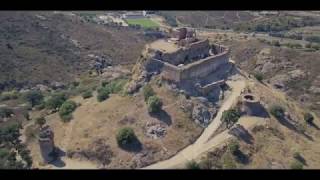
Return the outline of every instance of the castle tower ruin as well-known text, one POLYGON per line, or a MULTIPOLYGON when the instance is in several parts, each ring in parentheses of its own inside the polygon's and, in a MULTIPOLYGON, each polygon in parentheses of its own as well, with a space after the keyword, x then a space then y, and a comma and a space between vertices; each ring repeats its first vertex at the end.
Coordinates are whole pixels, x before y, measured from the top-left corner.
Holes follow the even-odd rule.
POLYGON ((252 116, 265 116, 265 111, 262 105, 261 105, 258 97, 250 93, 246 93, 242 95, 242 104, 241 111, 247 115, 252 116))
POLYGON ((55 151, 54 138, 54 134, 52 130, 48 125, 44 125, 44 126, 40 128, 39 139, 38 138, 41 154, 43 159, 45 163, 46 163, 50 162, 54 160, 54 156, 53 155, 55 151))

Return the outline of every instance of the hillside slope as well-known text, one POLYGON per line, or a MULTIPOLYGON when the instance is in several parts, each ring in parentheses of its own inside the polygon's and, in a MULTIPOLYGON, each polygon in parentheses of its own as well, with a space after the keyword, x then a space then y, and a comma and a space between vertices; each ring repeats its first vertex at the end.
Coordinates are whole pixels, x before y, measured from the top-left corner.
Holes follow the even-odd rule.
POLYGON ((52 81, 70 81, 79 74, 90 68, 89 64, 94 60, 87 55, 92 54, 100 56, 104 55, 110 58, 113 64, 134 63, 139 56, 142 49, 146 41, 138 30, 123 28, 109 27, 86 22, 76 15, 71 14, 51 12, 20 12, 11 11, 9 12, 0 12, 0 89, 7 87, 12 87, 30 83, 45 83, 52 81))

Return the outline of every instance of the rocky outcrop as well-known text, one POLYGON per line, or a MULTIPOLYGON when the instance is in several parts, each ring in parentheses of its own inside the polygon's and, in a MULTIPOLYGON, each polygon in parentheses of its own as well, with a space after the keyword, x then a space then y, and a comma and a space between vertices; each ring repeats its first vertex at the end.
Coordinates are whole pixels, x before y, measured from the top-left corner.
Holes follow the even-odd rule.
POLYGON ((206 106, 202 104, 196 104, 193 109, 192 114, 192 119, 198 124, 203 127, 207 127, 210 122, 215 114, 216 114, 216 109, 214 108, 209 108, 206 106))

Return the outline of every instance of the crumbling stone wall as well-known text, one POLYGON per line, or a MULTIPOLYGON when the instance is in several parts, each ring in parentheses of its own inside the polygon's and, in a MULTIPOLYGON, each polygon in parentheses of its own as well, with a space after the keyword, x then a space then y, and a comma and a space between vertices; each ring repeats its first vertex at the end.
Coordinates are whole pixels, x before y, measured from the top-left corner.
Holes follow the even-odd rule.
POLYGON ((164 53, 162 54, 160 59, 163 61, 167 62, 174 65, 184 64, 184 62, 188 61, 192 61, 192 59, 199 59, 209 56, 210 47, 208 39, 200 41, 199 41, 189 44, 185 47, 182 47, 180 48, 176 51, 172 53, 164 53))

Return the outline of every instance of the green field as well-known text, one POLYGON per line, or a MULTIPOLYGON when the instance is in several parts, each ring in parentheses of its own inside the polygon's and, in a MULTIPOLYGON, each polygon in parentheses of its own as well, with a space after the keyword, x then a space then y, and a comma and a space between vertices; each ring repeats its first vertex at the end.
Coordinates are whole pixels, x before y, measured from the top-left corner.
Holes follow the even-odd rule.
POLYGON ((154 28, 159 27, 159 25, 153 21, 147 18, 141 18, 139 19, 126 19, 126 22, 130 25, 139 25, 144 28, 154 28))

